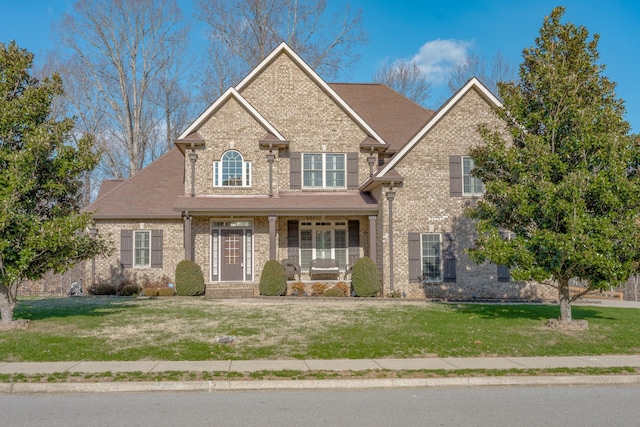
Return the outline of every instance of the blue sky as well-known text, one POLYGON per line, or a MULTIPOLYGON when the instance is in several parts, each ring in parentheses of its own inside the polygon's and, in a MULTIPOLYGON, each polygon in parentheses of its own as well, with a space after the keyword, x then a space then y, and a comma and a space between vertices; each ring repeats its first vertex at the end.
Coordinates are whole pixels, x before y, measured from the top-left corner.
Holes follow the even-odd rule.
MULTIPOLYGON (((432 85, 432 99, 439 99, 446 94, 446 82, 447 72, 455 61, 473 52, 489 59, 498 51, 513 64, 520 64, 522 49, 533 45, 543 19, 555 6, 562 5, 566 7, 565 21, 586 26, 590 32, 600 34, 599 49, 602 63, 606 65, 605 75, 618 84, 617 95, 624 100, 627 110, 626 119, 630 122, 635 133, 640 133, 640 91, 636 85, 636 77, 640 68, 640 3, 636 0, 555 0, 489 0, 485 1, 463 0, 436 1, 416 0, 349 0, 352 9, 362 9, 363 25, 369 36, 369 43, 358 50, 362 58, 342 80, 368 83, 380 62, 398 59, 416 59, 420 65, 431 71, 432 85)), ((0 0, 0 41, 5 42, 15 39, 21 47, 27 48, 41 58, 47 49, 52 47, 51 26, 63 12, 71 10, 72 0, 27 0, 19 2, 0 0)), ((185 16, 190 18, 192 9, 190 0, 180 0, 185 16)), ((328 0, 330 12, 344 6, 344 1, 328 0)))

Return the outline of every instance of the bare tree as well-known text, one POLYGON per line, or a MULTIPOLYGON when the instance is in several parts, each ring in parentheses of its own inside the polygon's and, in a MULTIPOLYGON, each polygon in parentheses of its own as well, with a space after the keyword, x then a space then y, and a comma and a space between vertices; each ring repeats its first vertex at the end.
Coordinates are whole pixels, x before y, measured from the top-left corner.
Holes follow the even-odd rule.
POLYGON ((447 83, 450 92, 454 93, 462 87, 467 81, 473 77, 477 77, 491 92, 497 95, 498 93, 497 82, 515 82, 517 79, 517 67, 509 63, 499 51, 493 58, 489 67, 486 59, 476 54, 471 54, 453 67, 447 83))
MULTIPOLYGON (((64 60, 59 51, 49 51, 41 67, 35 71, 36 76, 42 78, 56 73, 67 76, 71 73, 76 77, 63 82, 64 93, 53 98, 51 108, 51 116, 57 120, 61 120, 73 114, 76 125, 70 135, 76 146, 82 138, 91 138, 93 148, 99 155, 104 144, 100 137, 103 124, 103 115, 98 109, 94 108, 93 96, 86 82, 86 75, 83 73, 84 69, 76 62, 69 59, 64 60)), ((96 188, 102 174, 99 168, 83 172, 82 205, 87 206, 91 201, 94 188, 96 188)))
POLYGON ((74 111, 80 116, 79 126, 82 131, 93 134, 103 155, 101 165, 106 177, 123 178, 133 174, 154 158, 157 152, 166 150, 169 145, 166 141, 175 133, 172 129, 178 126, 176 115, 180 109, 174 104, 185 100, 172 94, 180 84, 181 64, 186 48, 188 29, 174 0, 81 0, 74 4, 74 12, 65 14, 58 26, 57 35, 61 46, 69 49, 72 53, 66 60, 63 78, 67 84, 74 111), (166 136, 162 138, 161 128, 166 129, 166 136))
POLYGON ((426 75, 418 65, 414 61, 398 60, 392 63, 385 62, 380 65, 373 76, 373 81, 384 84, 408 98, 419 104, 424 105, 430 94, 431 86, 427 79, 426 75))
POLYGON ((354 48, 367 40, 361 25, 361 12, 352 13, 348 4, 342 13, 331 16, 326 14, 326 0, 196 0, 196 14, 208 26, 210 42, 203 88, 209 101, 213 99, 228 87, 238 82, 242 76, 254 67, 283 40, 326 79, 333 79, 359 59, 354 48))

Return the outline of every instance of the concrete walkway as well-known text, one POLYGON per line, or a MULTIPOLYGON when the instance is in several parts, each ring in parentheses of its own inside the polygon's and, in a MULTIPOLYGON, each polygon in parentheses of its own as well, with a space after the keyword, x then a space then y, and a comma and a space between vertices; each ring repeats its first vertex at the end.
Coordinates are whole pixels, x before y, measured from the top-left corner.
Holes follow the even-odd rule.
POLYGON ((291 370, 304 372, 313 371, 355 371, 378 370, 445 370, 449 371, 475 369, 503 370, 518 369, 585 368, 632 367, 640 368, 640 355, 613 355, 609 356, 529 357, 453 358, 391 359, 362 359, 296 360, 190 361, 136 361, 126 362, 120 361, 98 362, 20 362, 10 363, 0 362, 0 374, 49 374, 65 372, 75 373, 130 372, 139 372, 148 373, 174 371, 207 372, 246 372, 291 370))
MULTIPOLYGON (((505 370, 518 369, 640 367, 640 355, 612 355, 608 356, 534 357, 460 358, 384 359, 289 360, 203 361, 63 362, 38 362, 0 363, 0 374, 50 374, 64 372, 76 373, 163 372, 171 371, 210 372, 246 372, 290 370, 306 372, 312 371, 423 370, 436 370, 457 371, 471 369, 505 370)), ((434 378, 325 379, 283 380, 248 380, 170 381, 31 383, 0 383, 0 393, 80 393, 176 391, 208 392, 261 390, 344 389, 368 389, 410 387, 468 387, 493 386, 613 385, 640 386, 640 375, 607 375, 467 376, 462 375, 434 378)))

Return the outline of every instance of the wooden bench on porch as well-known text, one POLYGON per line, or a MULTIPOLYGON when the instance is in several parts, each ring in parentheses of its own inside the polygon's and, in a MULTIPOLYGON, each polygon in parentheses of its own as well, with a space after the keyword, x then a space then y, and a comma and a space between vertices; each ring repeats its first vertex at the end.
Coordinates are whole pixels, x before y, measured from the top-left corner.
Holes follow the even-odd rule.
POLYGON ((309 268, 309 276, 312 281, 317 276, 326 276, 331 278, 331 280, 337 280, 340 274, 339 265, 338 261, 334 259, 318 258, 311 260, 309 268))

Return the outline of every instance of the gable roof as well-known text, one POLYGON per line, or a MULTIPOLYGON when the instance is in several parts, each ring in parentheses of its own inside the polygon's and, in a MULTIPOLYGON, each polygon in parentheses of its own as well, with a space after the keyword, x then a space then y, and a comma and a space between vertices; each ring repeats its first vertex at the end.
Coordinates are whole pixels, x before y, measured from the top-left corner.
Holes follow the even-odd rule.
POLYGON ((283 42, 275 49, 235 87, 240 93, 249 84, 267 67, 281 54, 286 54, 297 65, 341 108, 360 126, 363 130, 381 144, 387 144, 384 138, 365 120, 327 83, 299 56, 284 42, 283 42))
POLYGON ((363 119, 373 127, 376 131, 390 146, 386 152, 399 151, 410 139, 435 113, 424 108, 383 84, 377 83, 328 83, 363 119))
POLYGON ((442 106, 431 118, 395 156, 373 175, 375 177, 382 178, 394 168, 397 163, 401 161, 404 156, 445 116, 449 113, 454 106, 459 102, 462 97, 472 90, 477 90, 484 99, 498 108, 502 108, 503 104, 475 77, 471 79, 442 106))
POLYGON ((259 123, 263 126, 266 131, 282 141, 286 140, 274 126, 269 122, 243 97, 235 88, 231 87, 223 94, 208 108, 179 136, 178 140, 184 140, 188 138, 190 134, 197 131, 206 121, 210 117, 230 99, 234 99, 259 123))
POLYGON ((112 190, 119 185, 125 180, 121 179, 117 179, 111 180, 104 179, 101 183, 98 194, 96 200, 97 200, 101 198, 112 190))
POLYGON ((123 218, 133 219, 172 218, 180 218, 181 214, 173 210, 173 205, 178 196, 184 195, 184 156, 178 149, 174 148, 128 179, 121 182, 114 186, 113 182, 105 181, 108 188, 100 190, 98 200, 84 208, 83 211, 93 212, 93 218, 98 219, 123 218))

